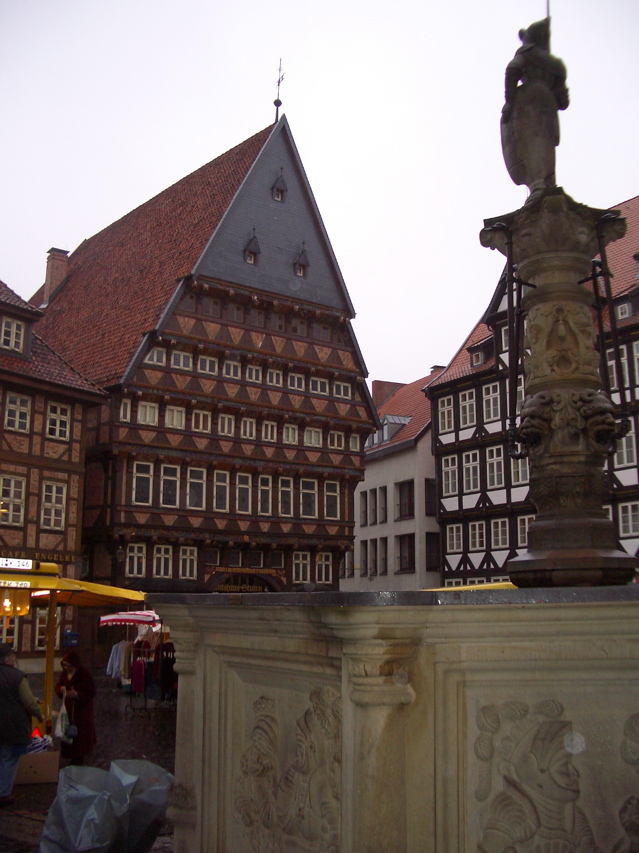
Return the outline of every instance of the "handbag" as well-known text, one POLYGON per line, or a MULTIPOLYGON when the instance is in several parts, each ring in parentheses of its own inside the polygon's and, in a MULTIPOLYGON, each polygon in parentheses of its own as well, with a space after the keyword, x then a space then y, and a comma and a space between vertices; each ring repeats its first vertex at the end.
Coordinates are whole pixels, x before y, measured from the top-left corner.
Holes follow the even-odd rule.
POLYGON ((75 706, 74 704, 72 711, 70 720, 66 726, 64 730, 64 734, 66 739, 70 742, 76 737, 78 733, 78 729, 73 720, 75 706))

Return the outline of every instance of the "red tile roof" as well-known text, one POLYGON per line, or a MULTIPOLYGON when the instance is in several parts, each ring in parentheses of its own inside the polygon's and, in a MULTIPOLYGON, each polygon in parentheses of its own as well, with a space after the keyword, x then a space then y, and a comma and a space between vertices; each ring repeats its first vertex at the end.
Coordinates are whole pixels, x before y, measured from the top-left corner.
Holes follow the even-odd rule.
POLYGON ((392 415, 410 418, 409 422, 401 427, 393 437, 384 443, 376 444, 366 452, 372 452, 408 441, 418 436, 431 421, 431 405, 422 389, 441 373, 441 368, 437 368, 425 377, 408 384, 403 385, 388 398, 377 410, 381 421, 386 416, 392 415))
POLYGON ((481 373, 493 367, 494 363, 494 357, 489 358, 480 365, 475 367, 471 366, 471 356, 467 349, 487 339, 492 333, 487 325, 481 322, 476 325, 444 371, 429 384, 431 388, 465 376, 481 373))
MULTIPOLYGON (((107 386, 120 380, 144 333, 155 328, 180 279, 190 273, 272 130, 270 126, 178 182, 81 244, 69 257, 68 276, 52 297, 41 322, 44 337, 84 374, 99 385, 107 386)), ((32 297, 31 303, 41 304, 43 289, 32 297)))
POLYGON ((4 304, 20 310, 22 312, 26 312, 32 315, 34 319, 38 318, 42 316, 42 312, 24 300, 3 282, 0 280, 0 305, 4 304))

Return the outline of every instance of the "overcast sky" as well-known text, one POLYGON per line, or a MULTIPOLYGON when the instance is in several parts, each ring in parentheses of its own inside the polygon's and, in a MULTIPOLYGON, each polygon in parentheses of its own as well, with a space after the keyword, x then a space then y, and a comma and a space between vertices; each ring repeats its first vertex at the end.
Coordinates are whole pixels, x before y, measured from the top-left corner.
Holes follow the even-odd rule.
MULTIPOLYGON (((511 183, 503 163, 499 138, 504 69, 519 45, 518 30, 545 16, 547 0, 324 0, 312 3, 301 0, 116 0, 0 0, 0 278, 26 299, 42 284, 47 251, 52 246, 69 250, 165 188, 272 122, 280 56, 284 75, 280 97, 358 317, 354 326, 371 379, 410 382, 428 373, 431 364, 448 362, 486 307, 503 265, 503 258, 478 244, 483 220, 521 207, 528 191, 511 183)), ((552 52, 567 64, 571 106, 560 115, 562 139, 557 158, 557 182, 579 202, 603 209, 639 194, 639 52, 639 0, 551 0, 552 52)))

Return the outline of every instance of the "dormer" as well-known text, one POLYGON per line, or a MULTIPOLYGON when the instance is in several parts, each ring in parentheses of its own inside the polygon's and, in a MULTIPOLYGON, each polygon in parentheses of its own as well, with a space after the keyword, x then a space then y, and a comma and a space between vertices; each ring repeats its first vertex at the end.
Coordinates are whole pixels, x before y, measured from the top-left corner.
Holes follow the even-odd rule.
POLYGON ((33 329, 34 323, 42 316, 42 312, 23 300, 6 285, 0 281, 0 354, 26 359, 30 358, 33 329))
POLYGON ((494 353, 494 336, 489 334, 486 338, 472 345, 467 348, 470 359, 470 366, 474 369, 480 367, 493 357, 494 353))
POLYGON ((296 276, 303 278, 307 276, 307 272, 310 265, 308 255, 303 244, 302 249, 293 262, 294 271, 296 276))
POLYGON ((244 249, 244 259, 247 264, 252 265, 257 265, 261 249, 255 233, 255 229, 253 229, 253 236, 246 245, 244 249))
POLYGON ((280 175, 271 188, 273 200, 282 204, 285 200, 285 197, 288 190, 286 182, 283 176, 283 170, 282 168, 280 175))

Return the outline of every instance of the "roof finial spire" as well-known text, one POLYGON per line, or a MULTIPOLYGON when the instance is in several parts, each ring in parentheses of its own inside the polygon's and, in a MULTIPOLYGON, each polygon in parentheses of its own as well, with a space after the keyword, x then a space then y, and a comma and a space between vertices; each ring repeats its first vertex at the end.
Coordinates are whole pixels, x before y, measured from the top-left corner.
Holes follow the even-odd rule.
POLYGON ((277 96, 274 102, 276 109, 275 122, 277 123, 279 119, 279 109, 282 104, 279 96, 280 92, 280 85, 284 78, 284 74, 282 74, 282 63, 280 57, 277 85, 277 96))

